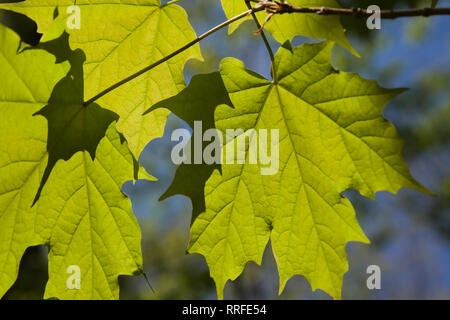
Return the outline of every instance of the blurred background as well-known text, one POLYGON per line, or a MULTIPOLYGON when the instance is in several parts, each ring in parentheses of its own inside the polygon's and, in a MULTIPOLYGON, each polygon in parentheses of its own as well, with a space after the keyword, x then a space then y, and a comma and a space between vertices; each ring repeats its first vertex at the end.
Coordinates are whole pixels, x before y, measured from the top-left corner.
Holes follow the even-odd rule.
MULTIPOLYGON (((405 142, 403 152, 412 174, 418 181, 435 193, 434 198, 405 188, 396 195, 385 192, 376 193, 376 202, 363 197, 351 189, 345 193, 355 207, 358 220, 372 244, 349 243, 347 247, 350 271, 344 276, 343 299, 450 299, 450 16, 399 19, 391 21, 383 20, 381 30, 368 31, 364 21, 349 17, 341 19, 351 42, 361 56, 359 60, 338 46, 334 51, 333 64, 340 70, 360 73, 363 77, 377 80, 384 88, 407 87, 411 89, 392 101, 385 110, 384 116, 393 123, 405 142), (369 265, 378 265, 381 269, 381 290, 369 290, 366 285, 367 275, 366 270, 369 265)), ((149 288, 143 276, 120 277, 120 299, 216 299, 215 285, 209 276, 209 270, 203 257, 199 255, 186 255, 192 206, 190 200, 182 196, 177 196, 161 201, 157 201, 172 181, 176 168, 170 160, 170 132, 181 126, 188 126, 171 114, 164 137, 151 141, 139 158, 142 167, 160 180, 156 182, 142 181, 124 183, 123 191, 131 197, 134 212, 142 228, 142 244, 145 271, 156 293, 149 288)), ((200 42, 205 62, 189 61, 185 69, 186 83, 194 74, 216 71, 222 58, 230 56, 243 60, 247 67, 269 78, 270 73, 270 61, 260 38, 252 33, 257 29, 250 20, 229 37, 225 29, 200 42)), ((225 299, 331 299, 327 294, 319 290, 313 292, 308 282, 302 276, 294 276, 288 283, 282 295, 278 297, 278 277, 276 265, 269 244, 264 255, 262 267, 250 262, 241 276, 225 288, 225 299)), ((42 299, 47 279, 47 249, 42 246, 28 249, 21 263, 19 279, 3 299, 42 299)), ((183 0, 178 3, 185 8, 197 33, 201 34, 225 19, 219 0, 183 0)), ((367 7, 375 3, 383 9, 429 7, 431 0, 418 1, 410 0, 339 0, 343 7, 367 7)), ((299 37, 294 40, 295 45, 313 40, 299 37)), ((440 0, 438 6, 450 7, 450 0, 440 0)), ((0 14, 0 22, 11 24, 11 18, 7 19, 0 14)), ((270 39, 274 51, 280 45, 270 39)))

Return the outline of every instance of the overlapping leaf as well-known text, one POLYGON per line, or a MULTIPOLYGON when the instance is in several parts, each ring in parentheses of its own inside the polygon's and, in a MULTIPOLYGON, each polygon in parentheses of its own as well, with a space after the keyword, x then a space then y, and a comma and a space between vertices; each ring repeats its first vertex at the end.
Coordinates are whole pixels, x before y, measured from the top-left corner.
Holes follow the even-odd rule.
POLYGON ((394 127, 383 118, 382 111, 387 102, 402 90, 384 90, 373 81, 365 80, 356 74, 340 72, 334 69, 330 63, 332 44, 326 42, 317 44, 307 44, 293 49, 286 45, 277 52, 275 64, 279 82, 275 84, 246 69, 241 61, 230 58, 223 60, 220 72, 235 109, 219 106, 215 112, 216 125, 223 133, 227 129, 279 129, 279 140, 272 141, 279 149, 279 171, 274 175, 261 175, 261 169, 267 165, 248 163, 248 152, 246 164, 222 164, 222 175, 216 170, 205 186, 206 210, 192 224, 189 252, 201 254, 205 256, 216 284, 219 298, 228 279, 235 279, 242 271, 248 261, 260 263, 265 248, 270 237, 279 272, 281 292, 289 278, 296 274, 305 275, 314 290, 319 288, 340 299, 343 275, 348 269, 345 247, 349 241, 368 242, 358 223, 350 202, 340 193, 348 189, 355 189, 365 196, 374 197, 375 192, 382 190, 396 192, 403 187, 425 190, 413 180, 401 155, 401 142, 394 127))
POLYGON ((10 30, 0 26, 0 77, 5 80, 0 89, 0 134, 2 138, 0 142, 0 297, 16 280, 20 260, 26 248, 33 245, 45 244, 49 246, 49 277, 45 297, 88 299, 119 298, 117 277, 121 274, 135 274, 142 270, 139 227, 132 213, 130 202, 121 191, 122 183, 133 178, 134 170, 133 156, 115 128, 117 115, 94 104, 85 107, 82 103, 83 80, 81 71, 83 54, 79 50, 71 51, 67 46, 67 35, 62 35, 56 42, 43 44, 41 49, 27 50, 20 54, 16 52, 20 38, 10 30), (68 290, 66 269, 73 264, 81 268, 81 290, 68 290), (39 201, 33 206, 37 191, 41 190, 39 201))
POLYGON ((218 72, 207 74, 202 74, 194 76, 188 86, 176 96, 170 98, 159 102, 150 108, 147 112, 161 108, 166 108, 185 121, 194 130, 194 122, 200 122, 202 127, 202 132, 193 132, 190 144, 191 145, 190 164, 184 163, 178 167, 173 181, 166 192, 162 195, 161 200, 177 194, 185 195, 191 199, 193 208, 192 213, 192 222, 198 215, 205 210, 204 188, 206 182, 216 168, 220 171, 220 164, 216 163, 209 164, 201 163, 195 163, 193 148, 195 143, 201 146, 201 151, 211 142, 203 141, 203 132, 207 130, 215 128, 214 114, 215 110, 218 106, 223 104, 232 106, 231 102, 221 77, 218 72))
MULTIPOLYGON (((340 23, 340 18, 337 16, 322 16, 315 14, 292 14, 274 15, 269 22, 264 27, 269 31, 278 42, 283 43, 290 41, 296 36, 304 36, 319 39, 325 39, 333 41, 339 44, 356 55, 358 55, 346 38, 345 31, 340 23)), ((230 18, 248 10, 247 6, 244 0, 221 0, 223 8, 227 17, 230 18)), ((290 0, 289 3, 294 6, 303 7, 321 7, 323 6, 336 8, 341 6, 334 0, 290 0)), ((242 19, 237 22, 232 24, 229 29, 230 33, 237 29, 241 23, 246 20, 242 19)), ((258 12, 257 15, 260 23, 264 22, 267 16, 266 12, 258 12)), ((250 15, 247 19, 251 19, 250 15)))
MULTIPOLYGON (((189 23, 185 11, 177 5, 160 5, 160 0, 78 0, 77 4, 81 10, 80 29, 65 29, 70 35, 70 44, 73 49, 82 49, 87 57, 84 66, 85 100, 86 100, 119 81, 166 56, 196 37, 195 33, 189 23)), ((115 112, 121 117, 117 126, 127 139, 130 149, 137 158, 145 145, 152 139, 162 135, 167 116, 167 110, 158 110, 142 118, 142 113, 150 106, 159 101, 174 95, 184 88, 183 68, 186 61, 192 58, 201 59, 200 49, 197 45, 110 93, 98 102, 102 107, 115 112)), ((73 0, 28 0, 23 3, 0 6, 23 13, 36 21, 40 32, 46 31, 53 22, 55 8, 59 6, 59 13, 63 18, 64 25, 69 15, 66 11, 67 7, 74 4, 73 0)))

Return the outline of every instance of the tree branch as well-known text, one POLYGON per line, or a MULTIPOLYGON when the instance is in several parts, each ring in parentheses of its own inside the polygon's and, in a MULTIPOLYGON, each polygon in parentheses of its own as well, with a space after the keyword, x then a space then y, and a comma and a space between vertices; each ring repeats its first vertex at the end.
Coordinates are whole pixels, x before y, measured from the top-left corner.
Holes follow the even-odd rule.
MULTIPOLYGON (((295 7, 286 2, 270 1, 263 0, 258 2, 253 0, 253 2, 257 2, 255 6, 256 10, 262 8, 269 13, 277 14, 294 13, 307 13, 323 15, 353 16, 359 18, 365 18, 370 17, 374 13, 361 8, 352 8, 348 9, 344 8, 318 7, 295 7)), ((380 13, 382 19, 394 19, 404 17, 424 16, 425 17, 437 15, 450 15, 450 8, 424 8, 420 9, 394 10, 381 10, 380 13)))

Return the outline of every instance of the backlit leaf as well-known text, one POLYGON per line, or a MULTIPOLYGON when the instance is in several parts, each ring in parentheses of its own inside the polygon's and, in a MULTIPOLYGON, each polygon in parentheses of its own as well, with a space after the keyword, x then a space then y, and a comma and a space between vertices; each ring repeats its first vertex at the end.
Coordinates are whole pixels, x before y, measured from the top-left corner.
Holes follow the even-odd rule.
MULTIPOLYGON (((273 159, 272 165, 279 170, 273 175, 261 175, 264 164, 249 164, 249 152, 245 164, 222 164, 222 175, 216 170, 205 185, 206 211, 198 216, 192 225, 189 252, 201 254, 205 256, 216 284, 219 298, 228 279, 234 280, 243 270, 247 262, 252 261, 260 264, 265 247, 270 239, 279 272, 281 293, 289 278, 297 274, 305 276, 314 290, 319 288, 340 299, 343 276, 348 269, 345 247, 349 241, 368 242, 357 221, 352 204, 340 194, 347 189, 355 189, 367 197, 374 197, 375 192, 384 190, 396 193, 402 186, 427 191, 415 182, 401 156, 402 142, 393 126, 383 118, 382 111, 385 105, 402 90, 385 90, 374 82, 362 78, 356 74, 337 71, 330 64, 332 43, 325 42, 316 44, 307 44, 293 49, 287 44, 278 51, 275 62, 279 83, 275 84, 246 69, 241 61, 231 58, 223 60, 220 72, 235 109, 221 106, 215 110, 216 127, 223 132, 227 129, 268 129, 269 145, 279 146, 279 158, 273 159), (270 129, 279 129, 279 140, 271 141, 270 129)), ((222 154, 236 138, 227 141, 222 154)))
MULTIPOLYGON (((89 99, 110 86, 164 57, 195 38, 195 33, 189 23, 184 9, 174 4, 161 6, 159 0, 123 0, 119 1, 107 0, 77 0, 80 11, 80 29, 71 29, 67 27, 67 20, 73 13, 67 13, 67 7, 73 5, 73 0, 29 0, 25 2, 0 6, 12 10, 23 13, 36 21, 40 32, 45 33, 53 23, 55 10, 57 5, 62 24, 70 35, 70 45, 73 50, 82 49, 86 58, 84 65, 85 100, 89 99)), ((120 116, 117 126, 119 131, 124 134, 136 159, 144 147, 151 139, 162 136, 167 116, 167 110, 158 110, 142 118, 142 113, 149 107, 159 101, 174 95, 184 88, 183 68, 186 61, 192 58, 201 59, 200 46, 196 45, 176 57, 117 89, 97 101, 103 108, 111 110, 120 116)))
POLYGON ((49 277, 45 297, 57 297, 61 299, 117 299, 119 294, 117 277, 122 274, 136 274, 142 271, 142 261, 140 245, 140 229, 132 213, 130 201, 121 191, 121 184, 134 177, 134 160, 123 138, 115 130, 117 115, 95 104, 83 106, 82 94, 83 86, 82 68, 83 56, 81 50, 71 51, 67 45, 67 34, 52 42, 42 44, 41 48, 17 53, 20 38, 10 30, 0 25, 0 77, 6 80, 0 89, 0 134, 2 138, 0 144, 0 297, 6 292, 16 279, 21 258, 27 247, 46 244, 49 248, 49 277), (72 265, 79 266, 81 273, 81 290, 69 290, 67 268, 72 265), (40 199, 32 206, 39 189, 40 199))

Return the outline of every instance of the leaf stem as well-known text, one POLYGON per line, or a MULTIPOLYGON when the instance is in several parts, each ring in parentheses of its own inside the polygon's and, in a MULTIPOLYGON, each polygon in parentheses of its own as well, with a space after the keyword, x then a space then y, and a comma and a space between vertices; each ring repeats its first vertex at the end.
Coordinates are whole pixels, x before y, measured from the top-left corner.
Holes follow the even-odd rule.
POLYGON ((250 0, 245 0, 245 2, 249 10, 251 10, 251 14, 254 21, 257 27, 265 45, 270 57, 271 61, 271 66, 272 76, 274 84, 277 84, 277 78, 275 64, 275 57, 271 47, 266 36, 262 27, 257 18, 254 10, 252 10, 252 6, 251 5, 250 0))
POLYGON ((170 1, 169 1, 159 6, 161 7, 161 8, 169 5, 174 4, 181 1, 182 0, 172 0, 170 1))

